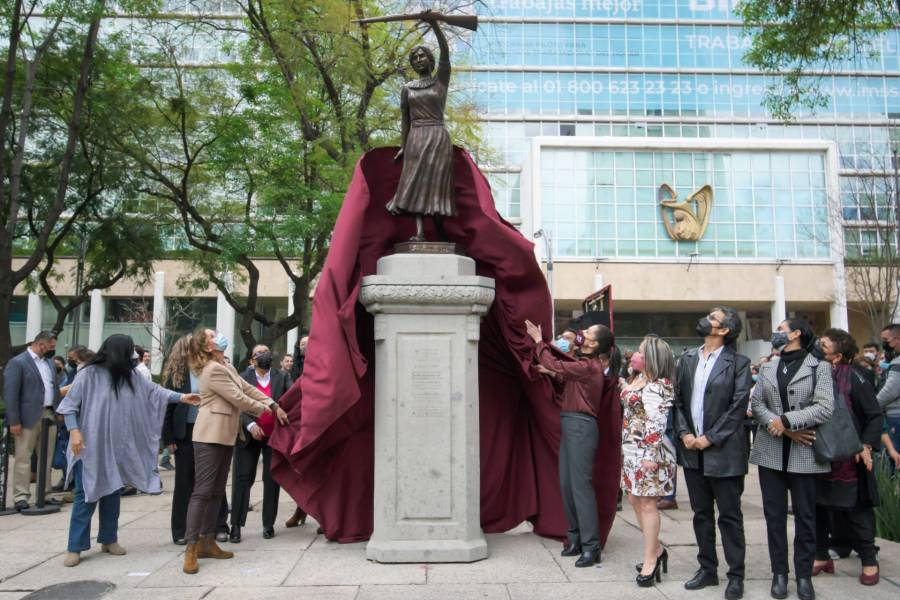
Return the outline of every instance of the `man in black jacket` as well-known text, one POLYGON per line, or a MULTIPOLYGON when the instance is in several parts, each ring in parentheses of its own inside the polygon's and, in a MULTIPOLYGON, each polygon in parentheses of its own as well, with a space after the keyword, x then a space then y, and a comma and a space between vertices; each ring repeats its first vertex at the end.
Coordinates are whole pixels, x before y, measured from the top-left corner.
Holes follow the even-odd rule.
POLYGON ((681 357, 676 371, 674 409, 674 422, 679 461, 682 466, 694 515, 693 524, 699 549, 698 553, 699 571, 684 585, 687 590, 697 590, 712 585, 718 585, 715 521, 715 506, 719 512, 718 523, 729 568, 725 599, 732 600, 742 598, 745 567, 745 542, 741 504, 745 476, 748 470, 748 451, 742 430, 752 384, 749 359, 735 352, 732 346, 743 328, 736 310, 726 307, 717 307, 698 322, 697 333, 705 339, 702 347, 690 350, 681 357))
MULTIPOLYGON (((271 476, 271 450, 267 442, 268 433, 264 429, 255 419, 246 413, 241 413, 240 430, 234 451, 234 468, 232 482, 231 542, 236 543, 241 542, 241 527, 245 526, 250 498, 250 492, 255 480, 260 454, 263 458, 263 507, 262 512, 263 538, 268 539, 274 537, 274 523, 277 513, 280 488, 271 476)), ((268 347, 257 344, 252 353, 254 367, 241 375, 244 379, 277 402, 287 389, 287 380, 279 370, 272 368, 272 355, 268 347)))

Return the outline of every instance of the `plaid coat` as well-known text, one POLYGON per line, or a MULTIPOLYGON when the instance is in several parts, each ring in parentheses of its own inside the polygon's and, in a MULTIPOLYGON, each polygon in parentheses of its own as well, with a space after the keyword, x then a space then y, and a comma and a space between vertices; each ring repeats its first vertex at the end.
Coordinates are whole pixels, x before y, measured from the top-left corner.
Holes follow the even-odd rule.
MULTIPOLYGON (((761 366, 759 381, 753 392, 751 402, 753 416, 760 426, 754 442, 750 458, 752 464, 780 471, 782 467, 783 442, 769 433, 767 424, 785 414, 793 430, 812 428, 830 419, 834 408, 834 398, 831 365, 808 355, 787 387, 790 411, 784 413, 777 382, 777 371, 781 366, 778 358, 761 366)), ((830 464, 821 465, 816 462, 813 448, 792 441, 787 472, 792 473, 826 473, 831 471, 830 464)))

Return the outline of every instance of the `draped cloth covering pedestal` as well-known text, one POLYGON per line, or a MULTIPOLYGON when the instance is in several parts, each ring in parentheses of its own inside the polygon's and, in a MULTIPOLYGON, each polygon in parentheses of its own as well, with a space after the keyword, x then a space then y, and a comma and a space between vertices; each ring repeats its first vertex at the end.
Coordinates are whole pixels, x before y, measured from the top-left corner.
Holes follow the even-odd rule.
MULTIPOLYGON (((290 426, 276 428, 270 440, 273 478, 321 525, 328 539, 346 543, 367 540, 373 529, 374 413, 374 321, 358 301, 361 277, 375 274, 377 260, 415 232, 414 219, 393 217, 384 209, 397 187, 402 168, 392 160, 397 148, 381 148, 367 153, 359 160, 333 232, 331 248, 316 288, 309 341, 303 375, 279 401, 290 417, 290 426)), ((479 363, 481 495, 481 524, 485 533, 504 532, 528 520, 539 535, 563 539, 567 529, 560 494, 557 462, 560 436, 559 408, 548 380, 533 371, 533 344, 524 331, 525 319, 544 325, 544 332, 550 332, 551 300, 531 242, 497 214, 488 182, 465 151, 454 147, 454 181, 458 217, 446 220, 444 227, 450 241, 458 243, 476 263, 476 273, 495 280, 495 300, 480 326, 479 363)), ((615 515, 617 489, 621 468, 621 412, 616 394, 609 394, 598 421, 600 440, 594 471, 594 486, 597 491, 601 544, 605 543, 615 515)), ((436 239, 435 232, 426 228, 427 239, 436 239)))

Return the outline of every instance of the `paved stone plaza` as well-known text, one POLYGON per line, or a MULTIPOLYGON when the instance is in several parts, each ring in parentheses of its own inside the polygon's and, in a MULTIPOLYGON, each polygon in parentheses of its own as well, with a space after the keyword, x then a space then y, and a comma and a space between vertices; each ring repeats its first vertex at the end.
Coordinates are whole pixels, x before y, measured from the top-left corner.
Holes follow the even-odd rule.
MULTIPOLYGON (((92 579, 114 583, 116 590, 103 598, 162 600, 255 600, 374 600, 389 599, 582 600, 588 598, 721 599, 725 586, 689 593, 681 587, 697 567, 685 486, 678 487, 681 510, 663 513, 662 537, 670 552, 669 572, 655 589, 637 589, 633 564, 641 560, 641 537, 628 507, 618 516, 600 566, 575 570, 573 560, 559 557, 560 543, 533 536, 525 525, 509 533, 488 536, 489 559, 473 564, 415 565, 381 565, 365 560, 365 543, 345 545, 331 543, 317 535, 314 521, 290 531, 282 526, 294 507, 283 495, 275 539, 263 540, 259 523, 262 485, 253 486, 256 510, 250 513, 242 544, 222 544, 237 553, 235 559, 223 561, 202 560, 200 574, 192 576, 181 573, 182 548, 172 545, 168 529, 173 473, 163 473, 165 494, 123 498, 119 541, 129 551, 126 557, 101 556, 98 546, 84 554, 80 567, 63 568, 70 504, 59 513, 42 517, 0 516, 0 600, 19 599, 40 588, 64 582, 92 579)), ((836 562, 838 574, 814 578, 819 599, 895 599, 900 597, 900 544, 879 540, 882 582, 872 589, 858 585, 859 562, 855 557, 836 562)), ((768 598, 769 566, 759 488, 754 474, 747 478, 744 506, 748 548, 746 599, 753 600, 768 598)), ((792 582, 789 597, 796 598, 792 582)))

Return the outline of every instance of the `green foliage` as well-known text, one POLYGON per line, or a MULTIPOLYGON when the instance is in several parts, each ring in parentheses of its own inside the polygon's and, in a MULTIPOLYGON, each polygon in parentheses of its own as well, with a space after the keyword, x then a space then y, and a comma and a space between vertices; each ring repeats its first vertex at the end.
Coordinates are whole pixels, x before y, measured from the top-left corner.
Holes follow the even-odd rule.
POLYGON ((890 459, 883 458, 875 461, 875 471, 878 490, 880 498, 880 504, 875 510, 877 536, 895 542, 900 542, 900 477, 892 468, 890 459))
POLYGON ((897 0, 743 0, 736 8, 754 42, 743 58, 750 65, 772 75, 784 75, 768 87, 765 105, 775 117, 790 120, 797 109, 807 108, 813 111, 829 104, 828 87, 821 85, 823 76, 830 74, 857 59, 877 55, 876 37, 900 24, 897 0))

